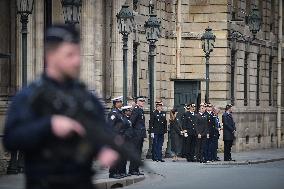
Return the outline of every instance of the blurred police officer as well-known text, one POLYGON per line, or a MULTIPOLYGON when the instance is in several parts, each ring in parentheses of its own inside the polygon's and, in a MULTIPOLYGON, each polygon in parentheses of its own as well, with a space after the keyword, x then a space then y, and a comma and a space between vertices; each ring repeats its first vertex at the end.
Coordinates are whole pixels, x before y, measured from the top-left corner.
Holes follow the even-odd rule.
POLYGON ((185 138, 184 148, 185 150, 185 156, 188 162, 194 162, 196 139, 196 133, 195 129, 196 123, 195 106, 196 107, 194 103, 190 103, 190 104, 185 106, 186 111, 182 116, 182 124, 183 134, 185 138))
POLYGON ((206 141, 209 137, 208 128, 208 119, 206 113, 205 115, 206 108, 206 104, 205 103, 201 103, 200 106, 199 111, 196 115, 196 126, 195 128, 197 136, 196 152, 197 160, 201 163, 202 163, 206 162, 204 158, 204 150, 206 142, 206 141))
MULTIPOLYGON (((113 108, 111 110, 108 115, 108 122, 109 122, 112 129, 118 136, 122 137, 123 128, 124 124, 123 115, 121 110, 122 106, 122 96, 121 96, 113 99, 112 100, 113 104, 113 108)), ((109 178, 113 178, 118 179, 125 177, 126 176, 119 171, 120 167, 122 167, 122 164, 124 164, 124 160, 120 159, 114 164, 116 165, 111 166, 109 170, 109 178)))
MULTIPOLYGON (((133 143, 140 157, 141 158, 143 146, 144 138, 146 138, 145 118, 143 109, 145 102, 145 98, 141 96, 136 99, 136 105, 133 109, 132 114, 130 118, 131 124, 132 122, 133 127, 136 137, 132 139, 132 143, 133 143)), ((145 175, 139 171, 139 165, 132 161, 130 163, 129 170, 129 174, 134 175, 145 175)))
MULTIPOLYGON (((94 156, 97 156, 101 163, 105 166, 111 165, 117 158, 118 154, 109 149, 103 148, 103 144, 98 144, 95 147, 99 153, 89 154, 88 157, 84 157, 84 161, 78 162, 74 157, 76 154, 71 153, 63 158, 51 153, 55 151, 59 147, 63 150, 71 145, 80 141, 85 136, 86 132, 83 126, 75 120, 63 115, 67 110, 62 109, 62 114, 57 112, 56 114, 43 115, 38 112, 31 106, 29 97, 34 95, 37 89, 42 83, 63 93, 67 91, 79 90, 91 97, 90 104, 98 110, 97 120, 101 123, 105 123, 101 126, 107 126, 104 116, 100 116, 104 109, 98 98, 87 91, 78 81, 81 63, 80 62, 80 46, 79 41, 80 35, 74 28, 63 25, 58 25, 50 28, 46 31, 45 52, 45 57, 46 65, 45 72, 39 80, 25 88, 15 96, 11 105, 8 111, 3 140, 4 146, 9 150, 20 150, 24 152, 25 158, 26 189, 60 189, 64 188, 75 189, 90 189, 94 188, 92 181, 93 172, 92 165, 94 156), (70 139, 73 139, 71 144, 70 139)), ((39 104, 42 102, 34 102, 39 104)), ((58 102, 53 101, 59 105, 58 102)))
POLYGON ((152 151, 152 160, 155 161, 159 162, 164 162, 164 160, 162 158, 162 148, 164 140, 164 135, 167 131, 167 125, 166 112, 163 111, 163 105, 162 101, 156 101, 156 108, 152 113, 151 111, 149 125, 151 136, 153 138, 152 151))
POLYGON ((232 116, 232 105, 230 104, 228 104, 225 109, 225 113, 222 115, 223 129, 224 150, 224 161, 234 161, 231 157, 231 150, 233 142, 233 141, 235 138, 235 134, 236 130, 235 123, 232 116))

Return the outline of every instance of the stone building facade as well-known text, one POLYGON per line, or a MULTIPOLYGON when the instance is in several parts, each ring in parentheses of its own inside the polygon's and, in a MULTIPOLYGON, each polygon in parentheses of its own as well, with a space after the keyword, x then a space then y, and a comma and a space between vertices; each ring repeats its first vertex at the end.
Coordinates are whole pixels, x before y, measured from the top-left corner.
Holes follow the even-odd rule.
MULTIPOLYGON (((277 72, 284 73, 284 66, 278 71, 277 64, 279 12, 279 0, 154 0, 155 11, 162 24, 161 36, 157 44, 155 63, 155 97, 163 100, 166 109, 168 110, 175 106, 181 110, 184 103, 204 101, 205 91, 205 60, 200 38, 205 29, 209 26, 216 36, 215 46, 210 59, 210 102, 219 107, 223 107, 229 103, 234 104, 234 116, 237 124, 238 132, 235 148, 236 151, 276 147, 276 122, 277 72), (251 42, 240 40, 233 41, 229 38, 232 31, 238 31, 246 37, 252 36, 247 23, 233 20, 245 20, 253 6, 259 7, 262 18, 262 27, 255 40, 251 42)), ((118 30, 116 16, 124 2, 134 9, 137 32, 130 35, 128 45, 128 97, 134 97, 139 95, 148 96, 148 47, 143 26, 149 15, 149 0, 82 0, 82 7, 81 20, 78 26, 81 30, 82 48, 82 78, 87 84, 90 90, 97 93, 101 98, 107 102, 112 98, 122 94, 123 87, 122 82, 123 73, 122 68, 122 37, 118 30)), ((16 0, 0 0, 0 53, 11 56, 1 56, 0 61, 0 128, 2 132, 6 112, 10 97, 14 95, 21 87, 21 24, 16 13, 16 0)), ((31 81, 40 75, 44 68, 43 50, 44 40, 44 30, 51 24, 64 22, 60 0, 35 0, 33 14, 29 16, 28 31, 28 81, 31 81)), ((284 143, 284 116, 282 116, 282 144, 284 143)), ((1 149, 0 159, 4 159, 5 153, 1 149)), ((284 114, 284 104, 282 100, 282 115, 284 114)), ((282 87, 282 99, 284 98, 284 92, 282 87)), ((284 81, 282 77, 282 86, 284 81)))

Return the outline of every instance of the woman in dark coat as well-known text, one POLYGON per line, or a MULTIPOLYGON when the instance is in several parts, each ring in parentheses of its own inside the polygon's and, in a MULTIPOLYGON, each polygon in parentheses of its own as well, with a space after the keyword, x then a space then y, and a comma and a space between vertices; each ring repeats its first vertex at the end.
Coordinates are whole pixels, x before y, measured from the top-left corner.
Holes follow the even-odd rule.
POLYGON ((181 152, 182 144, 183 140, 182 133, 182 129, 180 125, 179 126, 179 121, 177 117, 177 108, 176 110, 175 108, 170 111, 170 129, 171 145, 171 149, 173 153, 173 160, 174 162, 178 160, 178 154, 182 153, 181 152))

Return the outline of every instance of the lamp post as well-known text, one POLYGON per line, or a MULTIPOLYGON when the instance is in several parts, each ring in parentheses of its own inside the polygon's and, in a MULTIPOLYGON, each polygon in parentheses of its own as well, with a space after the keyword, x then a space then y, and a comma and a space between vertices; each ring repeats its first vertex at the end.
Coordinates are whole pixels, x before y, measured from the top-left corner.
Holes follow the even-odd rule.
POLYGON ((250 31, 251 32, 253 36, 252 38, 248 36, 244 36, 243 34, 238 31, 233 30, 230 32, 229 39, 235 40, 234 43, 237 40, 241 40, 245 42, 251 43, 252 41, 256 39, 256 34, 260 31, 262 23, 261 17, 260 14, 259 9, 255 6, 251 11, 249 15, 245 18, 245 21, 243 20, 240 21, 242 22, 246 22, 246 24, 248 24, 250 31))
MULTIPOLYGON (((156 53, 155 52, 156 45, 155 44, 158 40, 160 33, 161 22, 158 20, 157 15, 155 15, 153 10, 154 8, 154 4, 153 6, 152 1, 150 1, 149 8, 150 15, 149 19, 145 22, 144 26, 146 30, 146 38, 149 43, 148 65, 149 87, 149 91, 150 109, 150 113, 153 112, 154 108, 154 61, 156 53)), ((152 142, 151 137, 149 131, 149 148, 147 153, 146 158, 151 159, 152 157, 152 142)))
POLYGON ((128 45, 127 47, 128 38, 129 34, 133 31, 134 25, 134 16, 132 11, 130 10, 128 5, 123 5, 121 10, 120 11, 116 16, 117 16, 118 27, 119 31, 122 35, 123 43, 123 104, 126 105, 127 103, 127 98, 128 94, 127 89, 127 57, 128 45))
POLYGON ((61 6, 62 4, 64 18, 65 24, 71 25, 71 26, 75 27, 75 25, 80 23, 80 17, 82 5, 82 0, 61 0, 61 6))
POLYGON ((25 87, 27 84, 27 35, 28 31, 27 30, 28 18, 31 13, 32 15, 34 1, 32 0, 17 0, 17 14, 21 15, 20 16, 20 22, 22 23, 22 27, 21 31, 22 35, 22 87, 25 87))
POLYGON ((203 51, 204 51, 206 60, 206 87, 205 102, 208 103, 209 103, 209 63, 210 53, 213 52, 215 39, 216 37, 213 33, 211 28, 207 27, 209 28, 206 28, 204 33, 203 34, 201 38, 203 51))
MULTIPOLYGON (((17 5, 16 3, 17 8, 17 12, 20 16, 20 21, 22 25, 21 31, 22 37, 22 88, 26 87, 27 85, 27 33, 28 33, 27 29, 28 19, 30 14, 32 14, 34 2, 33 0, 17 0, 17 5)), ((7 169, 7 173, 10 174, 16 174, 19 172, 23 172, 24 166, 24 160, 23 153, 21 152, 14 151, 12 152, 11 153, 11 158, 7 169)))
POLYGON ((248 15, 247 20, 249 27, 250 30, 253 35, 253 39, 257 38, 256 37, 256 34, 260 31, 261 27, 261 18, 260 13, 257 7, 254 7, 251 12, 249 16, 248 15))

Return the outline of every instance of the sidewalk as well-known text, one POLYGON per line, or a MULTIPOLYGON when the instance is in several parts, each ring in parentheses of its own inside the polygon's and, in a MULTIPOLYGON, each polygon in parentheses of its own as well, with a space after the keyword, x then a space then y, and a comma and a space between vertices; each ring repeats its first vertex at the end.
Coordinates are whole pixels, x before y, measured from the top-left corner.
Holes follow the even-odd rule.
MULTIPOLYGON (((238 165, 255 164, 271 162, 284 160, 284 148, 279 148, 281 149, 269 149, 252 151, 235 153, 232 153, 232 159, 237 160, 228 162, 223 161, 216 162, 210 163, 206 163, 212 165, 238 165)), ((223 153, 219 153, 218 156, 222 160, 223 160, 224 155, 223 153)))
MULTIPOLYGON (((145 176, 132 176, 121 179, 110 179, 108 178, 109 174, 108 175, 108 170, 99 170, 95 165, 97 172, 93 181, 96 186, 96 189, 107 189, 127 186, 141 181, 145 179, 145 176)), ((25 186, 24 179, 24 175, 22 174, 19 174, 15 175, 1 175, 0 178, 0 189, 24 189, 24 184, 25 186)))
MULTIPOLYGON (((284 148, 279 149, 272 149, 253 151, 246 152, 232 153, 232 158, 236 160, 236 161, 227 162, 223 161, 208 163, 202 164, 205 165, 244 165, 264 163, 284 160, 284 148)), ((97 172, 95 179, 94 177, 94 182, 98 189, 106 189, 127 186, 141 181, 151 176, 137 176, 126 177, 122 179, 108 179, 108 169, 101 170, 95 165, 94 167, 97 172)), ((24 189, 24 178, 22 174, 17 175, 6 175, 0 176, 0 189, 24 189)), ((223 160, 223 152, 217 155, 223 160)), ((172 162, 171 159, 167 159, 166 162, 175 164, 175 162, 172 162)), ((151 170, 152 168, 155 172, 155 166, 151 166, 151 170)), ((150 160, 145 160, 148 161, 153 162, 150 160)))

